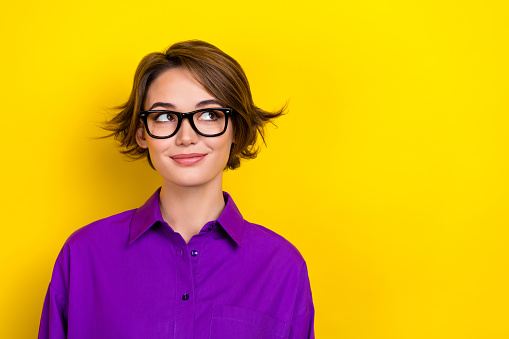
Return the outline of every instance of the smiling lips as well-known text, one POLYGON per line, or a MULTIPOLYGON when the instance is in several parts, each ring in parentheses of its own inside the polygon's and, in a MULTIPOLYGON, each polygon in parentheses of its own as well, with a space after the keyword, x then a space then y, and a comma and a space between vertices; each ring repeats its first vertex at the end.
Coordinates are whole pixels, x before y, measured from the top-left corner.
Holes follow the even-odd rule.
POLYGON ((174 161, 181 165, 187 166, 196 164, 197 163, 201 161, 207 154, 193 153, 189 153, 191 154, 180 154, 172 156, 171 157, 174 161))

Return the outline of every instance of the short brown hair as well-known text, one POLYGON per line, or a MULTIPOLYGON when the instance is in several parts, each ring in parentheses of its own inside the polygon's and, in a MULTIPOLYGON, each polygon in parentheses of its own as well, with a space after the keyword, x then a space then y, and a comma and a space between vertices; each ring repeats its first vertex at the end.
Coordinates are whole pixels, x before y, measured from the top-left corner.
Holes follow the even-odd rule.
POLYGON ((260 109, 254 104, 246 75, 238 62, 215 46, 200 40, 190 40, 173 44, 162 53, 156 52, 146 55, 141 61, 137 68, 131 93, 127 102, 116 108, 121 111, 105 123, 104 129, 113 132, 108 135, 113 137, 120 142, 121 152, 134 159, 147 157, 150 165, 153 167, 148 150, 139 146, 136 141, 136 131, 140 125, 139 115, 143 108, 147 92, 151 83, 161 74, 165 71, 174 68, 182 68, 190 72, 200 84, 226 107, 232 108, 235 112, 231 117, 234 128, 235 142, 232 146, 226 169, 234 169, 240 166, 240 158, 255 158, 259 152, 259 148, 256 144, 258 134, 264 142, 264 127, 266 123, 285 113, 287 105, 278 110, 271 112, 260 109))

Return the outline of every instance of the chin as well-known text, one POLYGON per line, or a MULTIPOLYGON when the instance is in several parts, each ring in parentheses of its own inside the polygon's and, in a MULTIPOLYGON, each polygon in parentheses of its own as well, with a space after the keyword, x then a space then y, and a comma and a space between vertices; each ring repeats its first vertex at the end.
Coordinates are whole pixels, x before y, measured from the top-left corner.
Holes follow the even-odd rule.
MULTIPOLYGON (((219 175, 212 176, 209 175, 205 176, 201 173, 187 173, 183 175, 173 175, 163 176, 164 180, 172 185, 182 187, 197 187, 204 186, 214 181, 220 175, 221 177, 222 171, 217 174, 219 175)), ((183 173, 178 173, 181 174, 183 173)))
POLYGON ((164 162, 160 163, 154 164, 156 169, 163 178, 164 181, 173 186, 184 187, 197 187, 204 186, 210 183, 221 179, 223 172, 227 160, 226 158, 224 166, 220 167, 219 164, 213 166, 203 163, 196 166, 180 167, 170 162, 170 164, 164 162))

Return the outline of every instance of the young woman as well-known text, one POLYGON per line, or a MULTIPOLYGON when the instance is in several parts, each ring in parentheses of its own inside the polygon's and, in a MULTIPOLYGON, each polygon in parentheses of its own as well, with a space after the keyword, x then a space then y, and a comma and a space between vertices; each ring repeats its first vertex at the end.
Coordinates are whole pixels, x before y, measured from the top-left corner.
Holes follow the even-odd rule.
POLYGON ((172 45, 165 53, 151 53, 141 61, 136 72, 132 92, 128 101, 107 127, 123 146, 123 152, 135 157, 147 157, 150 164, 162 176, 162 186, 140 208, 99 220, 73 233, 65 243, 57 259, 44 304, 38 338, 199 338, 313 338, 314 311, 306 264, 299 252, 289 242, 268 229, 244 220, 231 197, 222 190, 222 170, 238 168, 241 158, 254 158, 258 151, 255 146, 257 135, 263 135, 264 124, 284 112, 267 112, 254 105, 246 76, 235 60, 214 46, 201 41, 187 41, 172 45))

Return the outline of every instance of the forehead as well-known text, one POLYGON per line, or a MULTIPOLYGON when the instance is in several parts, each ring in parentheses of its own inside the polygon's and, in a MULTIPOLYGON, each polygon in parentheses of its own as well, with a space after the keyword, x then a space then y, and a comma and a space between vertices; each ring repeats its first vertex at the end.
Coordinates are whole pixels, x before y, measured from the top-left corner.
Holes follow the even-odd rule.
POLYGON ((156 102, 160 101, 170 103, 177 107, 180 106, 188 106, 204 100, 216 99, 191 75, 190 72, 182 68, 174 68, 165 71, 158 76, 150 85, 146 94, 145 105, 149 106, 156 102))

